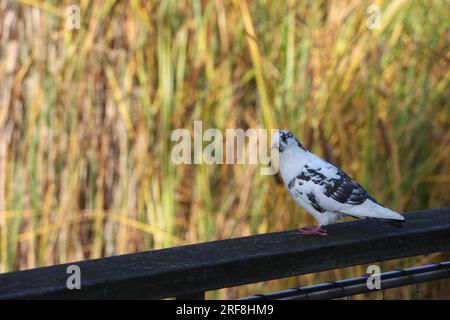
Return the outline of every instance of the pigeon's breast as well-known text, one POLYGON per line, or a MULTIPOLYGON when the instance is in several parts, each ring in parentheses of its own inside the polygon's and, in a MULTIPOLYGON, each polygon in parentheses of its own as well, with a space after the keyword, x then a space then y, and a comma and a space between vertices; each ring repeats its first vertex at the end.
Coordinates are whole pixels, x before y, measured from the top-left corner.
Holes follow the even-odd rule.
POLYGON ((305 165, 305 159, 298 153, 292 152, 291 150, 287 150, 280 155, 280 172, 283 180, 286 186, 300 173, 305 165))

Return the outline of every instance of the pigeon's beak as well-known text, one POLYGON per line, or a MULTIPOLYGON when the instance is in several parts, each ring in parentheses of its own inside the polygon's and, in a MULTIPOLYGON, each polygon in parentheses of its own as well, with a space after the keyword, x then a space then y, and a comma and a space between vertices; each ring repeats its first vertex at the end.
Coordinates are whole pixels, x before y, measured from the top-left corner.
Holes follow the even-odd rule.
POLYGON ((275 149, 279 150, 280 144, 280 135, 279 131, 277 131, 273 134, 272 139, 272 141, 271 150, 275 149))

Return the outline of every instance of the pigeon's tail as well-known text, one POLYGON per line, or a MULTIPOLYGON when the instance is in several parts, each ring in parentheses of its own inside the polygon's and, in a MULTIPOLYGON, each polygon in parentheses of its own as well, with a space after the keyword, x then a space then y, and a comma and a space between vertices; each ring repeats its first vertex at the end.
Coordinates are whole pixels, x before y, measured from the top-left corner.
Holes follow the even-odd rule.
POLYGON ((370 199, 367 199, 365 202, 359 205, 354 205, 351 209, 345 210, 340 210, 344 213, 355 216, 380 219, 390 221, 398 221, 397 225, 406 218, 402 215, 389 209, 370 199))

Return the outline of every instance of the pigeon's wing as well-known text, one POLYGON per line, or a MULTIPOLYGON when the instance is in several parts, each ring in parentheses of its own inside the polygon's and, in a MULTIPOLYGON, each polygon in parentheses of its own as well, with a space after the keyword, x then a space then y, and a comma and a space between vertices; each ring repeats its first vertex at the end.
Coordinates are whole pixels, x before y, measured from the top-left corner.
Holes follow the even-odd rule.
POLYGON ((297 178, 300 184, 304 186, 302 189, 308 192, 306 195, 312 206, 319 207, 323 210, 337 212, 356 217, 368 217, 388 219, 404 220, 402 216, 382 206, 373 198, 368 194, 366 190, 344 172, 338 168, 322 160, 322 164, 316 163, 312 166, 305 165, 297 178))

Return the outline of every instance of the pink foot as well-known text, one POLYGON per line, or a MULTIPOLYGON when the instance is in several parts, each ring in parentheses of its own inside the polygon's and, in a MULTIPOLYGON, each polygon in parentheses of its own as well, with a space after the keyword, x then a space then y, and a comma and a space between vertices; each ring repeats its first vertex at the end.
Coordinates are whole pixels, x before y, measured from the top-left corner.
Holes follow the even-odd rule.
POLYGON ((315 226, 311 227, 305 227, 299 228, 300 233, 303 235, 316 235, 327 236, 327 232, 326 230, 319 226, 315 226))

